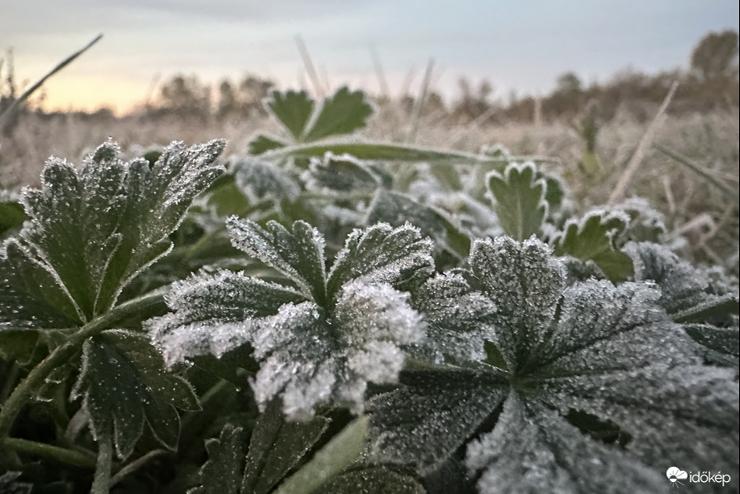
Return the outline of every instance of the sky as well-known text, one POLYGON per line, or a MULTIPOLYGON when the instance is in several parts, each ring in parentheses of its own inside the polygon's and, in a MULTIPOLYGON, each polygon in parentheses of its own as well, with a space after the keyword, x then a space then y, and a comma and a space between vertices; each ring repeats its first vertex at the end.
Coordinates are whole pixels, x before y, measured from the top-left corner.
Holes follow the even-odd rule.
POLYGON ((304 67, 296 44, 296 35, 303 39, 316 66, 333 88, 343 83, 377 92, 379 85, 371 53, 376 53, 392 91, 399 91, 410 78, 409 90, 417 92, 427 62, 434 59, 433 86, 447 96, 454 95, 458 79, 463 75, 476 82, 486 77, 494 84, 495 96, 505 98, 514 90, 519 94, 543 94, 552 88, 559 73, 575 71, 585 81, 600 81, 627 67, 650 72, 686 66, 692 48, 706 32, 738 28, 738 0, 422 0, 269 0, 0 0, 0 49, 14 47, 17 79, 32 83, 58 62, 101 32, 105 38, 46 84, 46 109, 94 109, 105 105, 121 113, 146 100, 154 81, 163 80, 178 73, 193 74, 208 82, 253 73, 272 78, 282 87, 299 87, 304 67))

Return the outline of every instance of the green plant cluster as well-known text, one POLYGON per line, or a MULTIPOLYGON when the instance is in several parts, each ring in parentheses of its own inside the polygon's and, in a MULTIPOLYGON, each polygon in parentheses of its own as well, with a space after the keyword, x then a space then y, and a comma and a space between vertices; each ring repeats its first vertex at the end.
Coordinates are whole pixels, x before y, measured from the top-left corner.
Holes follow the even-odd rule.
POLYGON ((282 127, 282 135, 256 134, 245 153, 223 158, 221 140, 189 147, 177 142, 128 161, 115 143, 106 141, 77 167, 57 158, 45 164, 40 188, 0 194, 0 493, 130 492, 247 494, 390 493, 668 492, 667 467, 738 473, 738 281, 717 268, 690 265, 671 250, 660 214, 639 198, 579 214, 552 160, 532 161, 495 146, 476 154, 363 140, 358 135, 374 111, 363 93, 343 88, 319 103, 303 92, 273 92, 265 107, 282 127))

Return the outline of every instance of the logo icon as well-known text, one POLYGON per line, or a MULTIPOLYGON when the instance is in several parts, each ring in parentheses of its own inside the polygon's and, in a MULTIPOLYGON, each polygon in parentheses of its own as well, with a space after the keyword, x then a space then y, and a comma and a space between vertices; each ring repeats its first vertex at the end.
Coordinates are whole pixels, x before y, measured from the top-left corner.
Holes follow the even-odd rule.
POLYGON ((687 480, 688 476, 687 472, 680 469, 677 467, 673 466, 666 469, 666 476, 668 479, 674 486, 679 485, 684 485, 679 480, 687 480))

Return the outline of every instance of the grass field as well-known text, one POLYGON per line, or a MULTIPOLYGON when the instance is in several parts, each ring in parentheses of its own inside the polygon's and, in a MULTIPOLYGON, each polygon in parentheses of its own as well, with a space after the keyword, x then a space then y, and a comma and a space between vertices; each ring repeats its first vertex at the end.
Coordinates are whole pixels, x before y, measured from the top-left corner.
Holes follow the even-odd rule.
MULTIPOLYGON (((725 266, 732 272, 738 272, 737 238, 738 234, 737 196, 738 178, 738 113, 736 108, 673 117, 669 110, 664 122, 659 127, 653 142, 688 159, 698 170, 661 152, 654 146, 647 150, 625 195, 645 197, 664 214, 674 240, 685 245, 681 251, 697 260, 725 266)), ((192 143, 220 137, 228 140, 226 156, 244 154, 250 137, 258 130, 277 130, 277 125, 268 118, 256 118, 195 122, 175 118, 154 120, 134 117, 101 119, 60 116, 44 118, 32 114, 23 117, 9 138, 3 140, 0 158, 0 184, 11 188, 37 183, 42 164, 51 154, 75 161, 109 136, 119 142, 127 153, 133 156, 150 146, 160 146, 177 139, 192 143)), ((585 143, 568 122, 547 122, 539 125, 515 123, 510 125, 458 124, 445 115, 430 114, 420 117, 415 144, 477 152, 483 146, 501 144, 517 155, 534 154, 556 158, 560 164, 552 165, 569 183, 580 207, 586 208, 604 203, 624 170, 648 123, 639 122, 627 115, 618 115, 600 129, 596 150, 602 164, 602 171, 588 174, 579 165, 585 143)), ((384 105, 371 119, 362 136, 369 139, 406 142, 412 118, 393 105, 384 105)))

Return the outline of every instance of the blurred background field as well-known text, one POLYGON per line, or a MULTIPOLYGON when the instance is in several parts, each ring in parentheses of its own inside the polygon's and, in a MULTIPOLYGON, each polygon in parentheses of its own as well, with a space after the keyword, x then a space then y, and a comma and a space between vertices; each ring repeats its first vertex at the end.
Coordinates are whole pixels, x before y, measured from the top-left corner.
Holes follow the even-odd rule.
MULTIPOLYGON (((451 96, 436 90, 437 66, 430 60, 424 71, 410 72, 399 87, 388 86, 380 59, 371 74, 376 83, 371 95, 377 110, 361 138, 477 152, 486 146, 500 144, 516 155, 545 155, 559 160, 551 166, 564 175, 583 207, 603 205, 619 182, 648 127, 656 132, 641 151, 638 166, 625 196, 645 196, 664 214, 672 235, 694 259, 720 264, 738 273, 738 35, 733 30, 706 34, 687 55, 685 66, 669 71, 646 73, 632 69, 620 71, 602 82, 584 82, 575 73, 563 72, 550 92, 534 97, 499 93, 493 81, 460 78, 451 96), (663 102, 668 104, 664 113, 655 119, 663 102)), ((110 136, 132 155, 177 139, 192 143, 223 136, 229 143, 227 154, 246 154, 248 140, 258 131, 278 130, 262 107, 262 101, 277 83, 254 73, 209 84, 190 74, 153 81, 147 97, 122 115, 105 108, 92 111, 50 111, 44 106, 44 87, 23 102, 18 100, 30 81, 17 81, 12 51, 7 51, 0 67, 0 113, 16 104, 11 116, 5 115, 0 142, 0 187, 11 190, 37 182, 42 164, 51 154, 75 161, 110 136)), ((331 84, 312 67, 311 55, 304 51, 303 87, 318 97, 329 93, 341 84, 331 84)), ((85 64, 84 55, 73 64, 85 64)))

